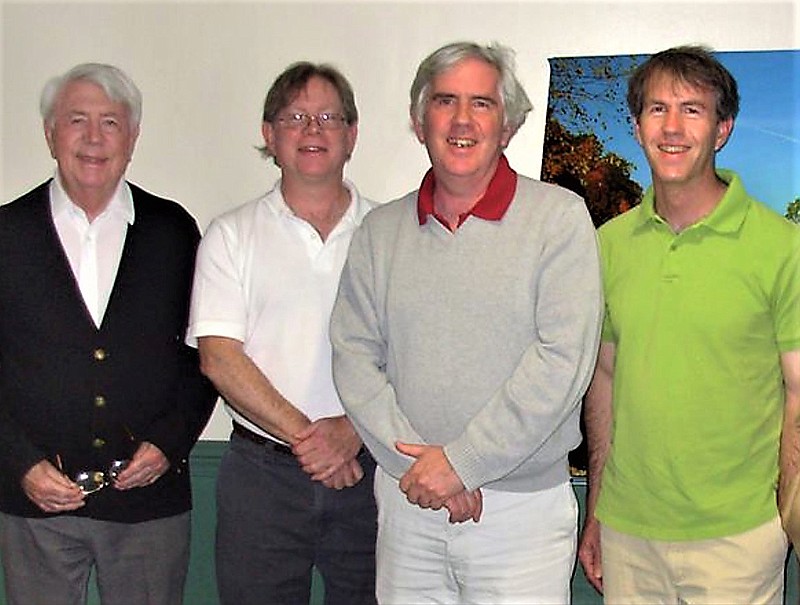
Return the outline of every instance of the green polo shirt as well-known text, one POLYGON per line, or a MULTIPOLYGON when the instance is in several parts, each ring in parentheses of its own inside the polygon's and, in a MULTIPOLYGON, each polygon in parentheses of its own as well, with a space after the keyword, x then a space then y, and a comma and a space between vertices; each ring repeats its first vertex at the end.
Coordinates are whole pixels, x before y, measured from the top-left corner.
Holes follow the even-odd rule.
POLYGON ((800 349, 800 229, 748 195, 736 174, 720 170, 717 174, 729 184, 725 196, 708 217, 677 235, 655 211, 652 188, 646 193, 642 204, 603 226, 599 231, 606 301, 603 340, 616 343, 613 391, 613 444, 604 470, 597 511, 600 522, 622 532, 648 539, 676 541, 727 536, 746 531, 775 517, 779 443, 784 395, 780 365, 780 353, 800 349))

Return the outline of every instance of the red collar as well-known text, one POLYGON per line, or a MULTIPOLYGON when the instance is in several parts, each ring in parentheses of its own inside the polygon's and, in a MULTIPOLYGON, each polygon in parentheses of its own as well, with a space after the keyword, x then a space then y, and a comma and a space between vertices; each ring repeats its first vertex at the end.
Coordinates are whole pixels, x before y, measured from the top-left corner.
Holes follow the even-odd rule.
MULTIPOLYGON (((471 216, 491 221, 497 221, 503 218, 516 192, 517 174, 509 165, 505 155, 501 155, 495 172, 483 197, 477 201, 473 207, 459 217, 458 228, 471 216)), ((435 176, 431 168, 424 177, 418 193, 418 199, 417 208, 419 224, 424 225, 430 215, 444 225, 448 226, 445 221, 438 217, 434 209, 434 202, 435 176)))

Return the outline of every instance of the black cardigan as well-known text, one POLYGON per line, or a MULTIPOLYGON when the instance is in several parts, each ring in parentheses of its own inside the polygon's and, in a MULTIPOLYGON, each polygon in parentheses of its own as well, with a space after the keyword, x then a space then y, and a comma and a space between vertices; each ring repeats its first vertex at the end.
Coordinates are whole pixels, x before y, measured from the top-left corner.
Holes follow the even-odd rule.
POLYGON ((130 523, 176 515, 191 508, 188 454, 212 412, 216 396, 211 384, 200 375, 196 351, 184 344, 195 255, 200 233, 193 218, 176 203, 156 197, 131 184, 136 220, 129 225, 117 275, 103 321, 98 330, 88 313, 53 224, 47 182, 0 209, 0 511, 27 517, 49 516, 32 503, 21 488, 20 479, 39 460, 60 458, 66 469, 103 469, 111 459, 131 455, 128 433, 137 441, 148 441, 159 447, 171 462, 170 470, 152 486, 122 492, 108 487, 87 497, 86 506, 69 514, 130 523))

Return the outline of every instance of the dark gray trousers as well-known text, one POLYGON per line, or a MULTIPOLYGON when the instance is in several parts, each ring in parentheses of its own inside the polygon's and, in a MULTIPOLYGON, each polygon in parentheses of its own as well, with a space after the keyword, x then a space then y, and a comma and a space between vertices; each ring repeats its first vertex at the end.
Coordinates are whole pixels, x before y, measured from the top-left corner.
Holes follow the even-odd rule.
POLYGON ((365 475, 356 486, 337 491, 310 480, 292 455, 275 451, 271 446, 261 446, 234 435, 220 465, 217 488, 217 513, 216 558, 217 580, 221 605, 309 605, 312 569, 315 565, 324 579, 326 605, 375 605, 375 546, 377 526, 377 513, 373 494, 374 462, 367 452, 358 457, 365 475))

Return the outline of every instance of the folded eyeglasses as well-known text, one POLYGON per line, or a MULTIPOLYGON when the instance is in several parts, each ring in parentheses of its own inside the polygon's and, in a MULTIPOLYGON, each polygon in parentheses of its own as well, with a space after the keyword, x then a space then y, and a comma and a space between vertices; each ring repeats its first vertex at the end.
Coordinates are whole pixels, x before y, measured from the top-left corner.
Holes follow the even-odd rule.
MULTIPOLYGON (((130 463, 130 459, 117 459, 111 461, 108 467, 104 470, 80 470, 68 475, 71 480, 75 483, 83 494, 87 495, 96 492, 112 483, 118 476, 130 463)), ((56 465, 61 472, 65 473, 60 455, 56 455, 56 465)))

